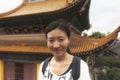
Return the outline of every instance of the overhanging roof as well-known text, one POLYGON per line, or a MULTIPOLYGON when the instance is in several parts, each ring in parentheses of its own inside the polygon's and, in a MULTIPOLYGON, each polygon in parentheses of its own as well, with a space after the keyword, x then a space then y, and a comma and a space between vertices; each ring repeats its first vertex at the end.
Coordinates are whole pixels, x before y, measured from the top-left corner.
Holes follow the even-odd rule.
MULTIPOLYGON (((0 51, 17 52, 22 53, 22 52, 26 53, 25 52, 29 53, 27 52, 34 53, 42 53, 49 54, 50 52, 50 51, 47 47, 45 36, 44 34, 31 34, 29 35, 1 35, 0 38, 0 51)), ((86 53, 89 54, 90 52, 98 49, 99 52, 99 49, 103 49, 104 47, 102 46, 106 46, 108 47, 111 42, 115 40, 116 40, 118 32, 120 31, 120 27, 117 28, 117 29, 110 34, 109 34, 105 37, 98 39, 93 39, 86 37, 75 34, 72 34, 70 45, 69 47, 72 54, 79 54, 81 55, 85 53, 86 55, 86 53)))
POLYGON ((75 25, 77 29, 81 31, 85 29, 88 29, 89 27, 89 12, 90 0, 75 0, 75 2, 71 3, 67 3, 66 0, 46 0, 48 1, 40 2, 33 3, 27 4, 23 4, 22 6, 15 10, 10 12, 7 15, 7 12, 4 16, 4 14, 0 15, 0 27, 9 26, 14 26, 31 25, 37 24, 42 25, 46 25, 50 23, 51 21, 61 18, 63 18, 69 21, 75 25))

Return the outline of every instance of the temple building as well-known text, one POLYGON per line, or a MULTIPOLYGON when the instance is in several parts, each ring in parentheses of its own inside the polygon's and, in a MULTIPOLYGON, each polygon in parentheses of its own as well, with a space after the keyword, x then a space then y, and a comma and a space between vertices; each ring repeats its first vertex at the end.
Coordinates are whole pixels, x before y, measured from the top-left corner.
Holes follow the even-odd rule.
POLYGON ((104 49, 108 48, 109 46, 115 42, 116 42, 117 35, 120 30, 120 27, 119 27, 111 33, 106 36, 102 38, 97 39, 89 38, 86 36, 82 36, 80 35, 83 30, 88 29, 90 28, 89 19, 89 13, 90 1, 92 0, 23 0, 23 3, 13 10, 10 11, 5 13, 0 14, 0 80, 38 80, 38 73, 40 65, 40 64, 43 60, 51 55, 50 51, 47 47, 46 40, 44 33, 45 29, 46 29, 48 24, 53 21, 58 19, 63 18, 70 22, 70 23, 74 25, 75 26, 70 26, 73 28, 72 35, 70 39, 71 40, 69 48, 72 55, 75 55, 80 57, 84 59, 88 64, 93 65, 94 65, 94 61, 95 55, 104 49))

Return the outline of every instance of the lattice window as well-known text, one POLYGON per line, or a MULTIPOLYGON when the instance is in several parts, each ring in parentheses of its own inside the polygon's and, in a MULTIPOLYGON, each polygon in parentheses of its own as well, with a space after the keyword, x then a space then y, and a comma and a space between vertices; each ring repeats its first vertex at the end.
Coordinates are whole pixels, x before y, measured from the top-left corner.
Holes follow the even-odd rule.
POLYGON ((24 65, 21 63, 15 63, 15 80, 24 80, 24 65))

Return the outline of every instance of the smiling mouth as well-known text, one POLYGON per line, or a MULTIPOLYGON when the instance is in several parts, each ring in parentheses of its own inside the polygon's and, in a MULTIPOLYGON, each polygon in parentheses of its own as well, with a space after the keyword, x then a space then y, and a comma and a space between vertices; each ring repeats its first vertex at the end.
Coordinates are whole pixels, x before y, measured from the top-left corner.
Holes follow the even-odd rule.
POLYGON ((60 50, 53 50, 51 51, 58 52, 62 50, 60 50))
POLYGON ((57 49, 53 50, 55 49, 51 50, 54 52, 58 52, 63 51, 61 49, 57 49))

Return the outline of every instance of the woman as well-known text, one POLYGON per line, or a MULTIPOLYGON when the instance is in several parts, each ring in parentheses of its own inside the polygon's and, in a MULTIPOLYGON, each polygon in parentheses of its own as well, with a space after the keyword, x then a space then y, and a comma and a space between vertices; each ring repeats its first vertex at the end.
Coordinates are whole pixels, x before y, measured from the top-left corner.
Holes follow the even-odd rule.
MULTIPOLYGON (((67 49, 70 42, 69 40, 70 36, 70 25, 65 21, 61 19, 56 21, 55 21, 50 24, 47 28, 45 35, 47 40, 47 45, 49 49, 50 49, 53 56, 53 57, 50 58, 44 73, 42 71, 44 62, 41 63, 39 76, 39 80, 75 80, 75 79, 73 79, 72 71, 72 67, 71 67, 75 58, 75 57, 68 52, 67 49)), ((82 60, 79 60, 80 64, 80 71, 79 69, 80 74, 78 79, 76 79, 77 80, 90 80, 90 77, 88 67, 86 63, 82 60)), ((72 65, 75 67, 76 67, 76 65, 72 65)))

